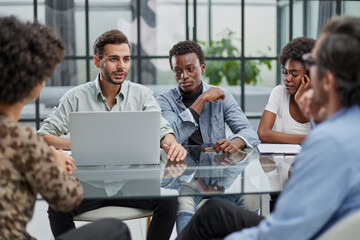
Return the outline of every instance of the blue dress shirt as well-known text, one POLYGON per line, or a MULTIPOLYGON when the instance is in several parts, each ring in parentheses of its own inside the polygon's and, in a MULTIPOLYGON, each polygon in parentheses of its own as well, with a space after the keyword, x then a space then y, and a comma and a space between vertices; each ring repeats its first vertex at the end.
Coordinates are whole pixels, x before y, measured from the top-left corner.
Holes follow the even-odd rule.
POLYGON ((253 239, 288 239, 295 240, 314 239, 344 217, 360 208, 360 143, 359 139, 360 133, 359 121, 360 117, 360 106, 354 106, 349 108, 344 108, 314 129, 304 142, 302 150, 295 161, 292 174, 285 188, 276 204, 274 212, 262 221, 258 226, 227 235, 226 240, 253 239))

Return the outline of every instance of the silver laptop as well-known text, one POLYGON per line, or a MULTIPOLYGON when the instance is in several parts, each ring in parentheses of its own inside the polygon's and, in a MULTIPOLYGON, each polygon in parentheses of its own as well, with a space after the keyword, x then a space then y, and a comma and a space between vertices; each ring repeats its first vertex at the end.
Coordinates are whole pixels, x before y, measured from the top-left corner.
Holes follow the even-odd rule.
POLYGON ((158 111, 138 111, 134 112, 76 112, 70 113, 70 127, 71 153, 77 166, 92 165, 117 165, 140 164, 158 164, 160 159, 160 119, 161 113, 158 111))

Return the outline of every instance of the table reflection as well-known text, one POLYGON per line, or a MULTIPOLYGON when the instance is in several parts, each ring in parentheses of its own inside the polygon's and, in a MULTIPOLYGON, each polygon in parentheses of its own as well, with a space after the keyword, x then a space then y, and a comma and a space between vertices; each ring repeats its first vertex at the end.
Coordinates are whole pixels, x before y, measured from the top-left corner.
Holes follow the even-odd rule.
POLYGON ((157 166, 142 166, 100 166, 85 168, 76 171, 74 175, 79 178, 84 189, 84 198, 90 199, 97 198, 117 198, 121 199, 128 198, 142 198, 150 196, 160 196, 161 169, 157 166))
POLYGON ((291 167, 294 162, 295 158, 295 157, 291 155, 289 156, 279 155, 281 156, 275 155, 260 155, 259 159, 262 167, 265 173, 269 180, 269 184, 271 189, 274 191, 282 191, 286 184, 290 176, 291 172, 291 167))
MULTIPOLYGON (((167 161, 163 159, 166 163, 164 176, 161 183, 161 187, 165 188, 174 189, 178 191, 180 195, 191 195, 192 191, 194 196, 200 193, 205 194, 218 194, 226 190, 244 170, 248 163, 248 155, 251 155, 252 151, 248 152, 240 151, 234 154, 227 154, 212 152, 204 152, 197 146, 188 146, 187 148, 188 154, 184 161, 176 162, 167 161), (183 189, 187 189, 185 194, 183 189)), ((164 157, 166 156, 162 155, 160 156, 164 157)))
POLYGON ((240 151, 234 154, 218 154, 215 152, 204 152, 198 147, 187 147, 188 154, 185 160, 177 163, 168 161, 165 168, 165 173, 160 186, 164 188, 176 189, 179 193, 177 218, 176 222, 178 231, 181 231, 190 220, 197 210, 209 196, 215 196, 231 202, 240 207, 245 207, 242 192, 224 195, 225 192, 243 172, 248 163, 248 152, 240 151))

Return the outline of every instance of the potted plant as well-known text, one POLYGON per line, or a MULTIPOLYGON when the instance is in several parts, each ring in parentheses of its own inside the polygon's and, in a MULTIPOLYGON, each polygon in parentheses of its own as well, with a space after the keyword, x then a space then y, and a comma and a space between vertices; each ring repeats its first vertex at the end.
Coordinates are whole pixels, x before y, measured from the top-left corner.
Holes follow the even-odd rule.
MULTIPOLYGON (((226 60, 222 61, 207 61, 207 67, 205 72, 205 76, 209 78, 209 83, 213 85, 219 85, 223 79, 226 79, 228 85, 240 85, 240 79, 241 65, 239 60, 226 60)), ((240 41, 234 37, 234 32, 229 29, 225 29, 221 35, 221 39, 219 40, 209 42, 209 45, 205 45, 205 42, 200 42, 205 48, 205 56, 222 57, 239 57, 240 55, 239 51, 233 43, 234 39, 240 41)), ((245 61, 245 83, 248 84, 256 85, 259 80, 259 75, 260 71, 259 66, 262 65, 266 65, 269 70, 272 68, 270 60, 256 60, 252 61, 245 61)))

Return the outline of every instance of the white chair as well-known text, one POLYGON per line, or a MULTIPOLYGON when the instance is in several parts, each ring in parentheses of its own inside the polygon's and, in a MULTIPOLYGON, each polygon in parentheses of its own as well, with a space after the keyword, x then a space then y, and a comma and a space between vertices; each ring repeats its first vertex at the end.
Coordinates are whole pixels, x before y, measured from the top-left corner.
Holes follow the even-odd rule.
POLYGON ((341 220, 333 226, 320 236, 317 240, 349 240, 358 239, 360 235, 360 210, 357 210, 357 211, 353 213, 341 220))
POLYGON ((91 222, 99 219, 106 218, 114 218, 119 219, 123 221, 147 217, 147 227, 146 232, 148 231, 151 219, 153 213, 152 211, 143 209, 127 207, 113 206, 106 206, 108 207, 103 207, 80 214, 76 215, 74 218, 75 221, 84 221, 91 222))

